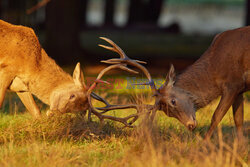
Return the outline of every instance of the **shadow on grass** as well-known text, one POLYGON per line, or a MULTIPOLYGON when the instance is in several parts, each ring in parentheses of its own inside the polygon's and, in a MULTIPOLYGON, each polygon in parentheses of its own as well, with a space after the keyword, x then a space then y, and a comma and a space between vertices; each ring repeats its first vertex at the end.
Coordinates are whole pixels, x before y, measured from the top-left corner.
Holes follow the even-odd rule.
MULTIPOLYGON (((56 116, 52 118, 46 118, 38 122, 37 121, 38 125, 43 125, 39 127, 36 128, 40 128, 43 127, 43 130, 47 137, 52 139, 63 139, 84 140, 89 140, 96 139, 100 140, 105 139, 108 137, 113 136, 118 137, 127 135, 128 131, 121 128, 115 125, 113 122, 109 121, 105 121, 105 123, 99 123, 101 122, 95 120, 93 121, 87 121, 84 117, 84 116, 72 114, 63 114, 65 115, 56 116)), ((32 126, 36 127, 35 123, 32 126)))
MULTIPOLYGON (((159 138, 162 140, 168 141, 175 137, 176 137, 183 141, 189 141, 196 140, 196 136, 200 136, 202 139, 208 130, 209 126, 203 126, 197 127, 194 132, 188 131, 184 126, 176 127, 170 123, 169 125, 156 125, 148 124, 142 121, 137 127, 133 128, 122 128, 121 124, 106 120, 102 125, 95 117, 93 122, 88 122, 85 117, 78 114, 69 114, 71 113, 57 116, 51 118, 47 118, 44 113, 42 120, 35 120, 31 117, 25 118, 25 120, 21 120, 17 117, 12 119, 16 119, 16 122, 5 126, 0 131, 0 143, 14 139, 16 141, 20 140, 20 141, 32 139, 45 140, 49 141, 62 140, 72 140, 76 141, 91 140, 104 140, 112 136, 116 138, 125 137, 142 136, 141 138, 143 139, 143 134, 147 133, 148 136, 155 138, 155 143, 159 138)), ((236 137, 236 129, 234 125, 221 125, 223 137, 226 141, 233 141, 236 137)), ((244 121, 244 131, 245 137, 250 138, 249 128, 250 126, 250 121, 244 121)), ((218 140, 218 133, 219 132, 215 131, 212 140, 218 140)))

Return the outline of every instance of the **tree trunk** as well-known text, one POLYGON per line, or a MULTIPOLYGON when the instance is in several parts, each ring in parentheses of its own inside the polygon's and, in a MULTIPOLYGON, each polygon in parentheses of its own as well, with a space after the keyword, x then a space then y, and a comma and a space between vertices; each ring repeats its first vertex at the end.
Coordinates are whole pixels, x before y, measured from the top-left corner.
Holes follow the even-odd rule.
POLYGON ((246 0, 246 18, 245 23, 246 25, 250 25, 250 0, 246 0))
POLYGON ((106 0, 105 5, 105 20, 104 25, 107 26, 111 26, 115 25, 113 23, 114 14, 115 0, 106 0))
POLYGON ((80 3, 78 3, 82 0, 72 0, 74 1, 66 0, 52 0, 47 4, 46 9, 46 50, 50 56, 56 60, 60 64, 71 64, 77 60, 79 55, 80 47, 78 38, 80 29, 79 30, 80 19, 79 15, 80 3))
POLYGON ((3 11, 2 6, 2 0, 0 0, 0 18, 2 18, 2 9, 3 11))
POLYGON ((87 18, 86 20, 87 16, 87 8, 89 0, 80 0, 79 5, 79 9, 80 7, 79 11, 80 25, 80 26, 84 28, 84 26, 85 28, 87 24, 86 22, 87 18))
POLYGON ((128 25, 143 24, 145 24, 156 25, 161 12, 162 7, 163 3, 163 0, 151 0, 147 1, 141 0, 130 0, 129 11, 128 25))
POLYGON ((129 9, 129 15, 127 25, 133 25, 139 22, 140 22, 141 18, 141 13, 143 12, 142 7, 143 9, 142 5, 143 7, 142 2, 142 0, 130 0, 129 9))
POLYGON ((157 25, 157 22, 160 15, 163 3, 163 0, 150 0, 146 6, 146 8, 145 15, 146 13, 145 21, 150 24, 157 25))

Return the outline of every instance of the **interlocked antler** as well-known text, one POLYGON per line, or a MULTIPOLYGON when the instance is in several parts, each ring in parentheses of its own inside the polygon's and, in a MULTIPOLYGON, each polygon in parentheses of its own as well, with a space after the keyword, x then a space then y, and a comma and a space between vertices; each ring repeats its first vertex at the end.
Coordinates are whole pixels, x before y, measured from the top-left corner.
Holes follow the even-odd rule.
MULTIPOLYGON (((90 111, 99 118, 101 122, 105 119, 108 119, 116 121, 124 124, 124 127, 133 127, 132 125, 138 118, 138 114, 133 114, 126 117, 122 118, 117 117, 108 115, 102 115, 105 113, 110 110, 119 109, 133 108, 137 108, 137 106, 131 106, 131 107, 129 106, 125 107, 117 105, 111 105, 108 103, 106 104, 109 104, 105 107, 104 107, 106 111, 104 112, 98 112, 94 106, 92 104, 91 98, 89 95, 88 98, 90 107, 90 111), (109 106, 111 106, 113 107, 108 109, 109 106), (132 120, 129 122, 127 121, 132 120)), ((100 109, 102 109, 101 107, 100 109)), ((98 97, 99 99, 99 96, 98 97)))
POLYGON ((106 100, 92 92, 93 90, 99 82, 102 82, 107 83, 106 81, 102 81, 100 80, 105 73, 112 69, 119 68, 126 71, 134 73, 139 73, 135 71, 126 67, 126 65, 122 63, 116 63, 116 64, 108 66, 99 73, 95 81, 89 88, 87 92, 88 100, 89 104, 89 108, 90 112, 97 116, 102 122, 104 119, 108 119, 120 122, 124 124, 126 128, 127 127, 132 127, 132 125, 138 118, 138 114, 133 114, 128 116, 124 118, 122 118, 106 115, 102 115, 108 111, 118 109, 122 109, 133 108, 137 109, 137 106, 135 105, 113 105, 109 104, 106 100), (92 97, 106 104, 106 106, 98 109, 103 110, 103 112, 98 112, 94 106, 92 104, 91 97, 92 97), (132 120, 129 122, 127 121, 132 120))
MULTIPOLYGON (((146 64, 146 62, 138 60, 133 60, 128 57, 119 46, 115 44, 112 40, 109 39, 104 37, 99 37, 102 39, 112 45, 113 46, 99 45, 99 46, 104 48, 115 52, 119 54, 120 56, 120 58, 115 58, 103 61, 100 61, 109 64, 118 64, 122 63, 123 64, 127 64, 135 67, 140 69, 146 76, 149 81, 147 83, 137 84, 140 85, 150 85, 153 95, 157 95, 158 93, 157 88, 148 70, 143 66, 140 64, 146 64)), ((146 105, 146 109, 147 107, 151 112, 152 110, 151 120, 153 121, 155 114, 159 106, 158 103, 159 103, 157 99, 155 103, 153 106, 149 105, 146 105)))
MULTIPOLYGON (((109 119, 123 123, 125 126, 126 127, 133 127, 132 124, 138 119, 140 111, 140 106, 135 104, 121 105, 113 105, 109 103, 103 98, 93 92, 91 93, 91 97, 105 104, 106 105, 105 107, 101 107, 95 108, 93 106, 90 108, 95 110, 90 111, 93 113, 97 116, 98 116, 101 121, 104 119, 109 119), (133 108, 137 110, 137 113, 124 118, 119 118, 111 116, 103 115, 101 115, 111 110, 120 109, 127 109, 129 108, 133 108), (101 112, 99 112, 95 109, 101 110, 103 111, 101 112), (127 121, 132 120, 129 122, 127 121)), ((150 105, 144 105, 143 107, 147 109, 148 110, 154 110, 154 106, 150 105)), ((92 104, 92 103, 90 104, 91 106, 92 104)))
POLYGON ((132 108, 137 109, 137 105, 136 104, 120 105, 113 105, 109 103, 103 98, 93 92, 91 93, 91 97, 92 97, 97 100, 105 104, 107 106, 103 107, 99 107, 95 109, 102 110, 101 114, 102 112, 102 114, 107 112, 111 110, 120 109, 125 109, 132 108))
POLYGON ((151 89, 153 93, 153 94, 157 93, 157 89, 153 80, 150 74, 147 69, 143 66, 140 64, 146 64, 146 62, 138 60, 133 60, 128 57, 119 46, 115 44, 112 40, 109 39, 104 37, 99 37, 104 40, 110 44, 112 45, 112 47, 103 45, 99 45, 99 46, 104 48, 115 52, 119 54, 120 56, 120 58, 116 58, 103 61, 100 62, 102 62, 110 64, 120 64, 118 63, 128 64, 135 67, 140 69, 146 76, 148 78, 149 82, 141 84, 142 85, 150 85, 151 89))

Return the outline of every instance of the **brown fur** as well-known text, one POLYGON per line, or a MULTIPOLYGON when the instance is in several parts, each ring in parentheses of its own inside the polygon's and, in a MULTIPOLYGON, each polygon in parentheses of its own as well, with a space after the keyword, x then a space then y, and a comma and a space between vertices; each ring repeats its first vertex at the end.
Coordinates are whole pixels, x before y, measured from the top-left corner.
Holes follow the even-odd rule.
MULTIPOLYGON (((20 96, 24 93, 22 89, 28 90, 24 96, 27 96, 27 92, 29 94, 29 98, 28 102, 26 102, 25 106, 34 106, 30 108, 36 111, 29 111, 37 117, 41 116, 35 105, 34 101, 31 94, 33 94, 45 103, 51 106, 55 103, 55 99, 51 99, 53 94, 61 94, 61 96, 66 95, 69 100, 70 94, 77 94, 76 101, 83 100, 82 103, 87 100, 84 91, 84 84, 80 85, 76 85, 75 82, 77 79, 80 83, 84 82, 80 76, 80 66, 77 67, 74 72, 76 76, 75 80, 68 74, 63 71, 55 62, 54 60, 49 57, 41 46, 33 30, 30 28, 22 26, 16 26, 0 20, 0 74, 1 78, 0 85, 0 97, 1 95, 0 103, 1 105, 3 100, 6 89, 13 85, 19 85, 18 89, 12 86, 12 90, 17 92, 21 92, 20 96), (17 80, 14 79, 17 78, 18 84, 12 82, 17 80), (23 88, 20 88, 21 81, 23 84, 23 88), (80 91, 82 92, 81 94, 77 93, 80 91)), ((78 107, 77 111, 87 107, 78 107)), ((72 106, 69 108, 73 108, 76 106, 72 106)))
POLYGON ((188 69, 178 76, 175 85, 176 86, 193 93, 192 94, 196 97, 195 102, 197 105, 197 109, 205 106, 217 97, 222 95, 223 91, 225 85, 237 85, 239 93, 249 90, 249 81, 248 83, 245 81, 249 80, 250 76, 246 74, 247 70, 249 74, 250 68, 250 27, 246 27, 238 29, 235 30, 227 31, 217 36, 208 50, 204 53, 202 57, 191 66, 188 69))
POLYGON ((231 105, 233 106, 235 123, 238 130, 239 137, 243 136, 242 132, 243 116, 243 102, 242 93, 250 89, 250 26, 224 32, 216 36, 210 47, 194 64, 189 67, 175 79, 172 76, 172 80, 175 80, 174 84, 168 86, 164 86, 160 89, 163 96, 169 100, 162 100, 162 103, 169 103, 171 97, 177 100, 176 107, 170 106, 162 109, 172 111, 173 115, 186 125, 190 123, 192 129, 196 126, 194 114, 196 110, 205 106, 218 97, 221 96, 221 100, 213 116, 211 125, 206 137, 208 138, 211 136, 214 129, 221 120, 231 105), (175 115, 181 115, 179 117, 175 115))

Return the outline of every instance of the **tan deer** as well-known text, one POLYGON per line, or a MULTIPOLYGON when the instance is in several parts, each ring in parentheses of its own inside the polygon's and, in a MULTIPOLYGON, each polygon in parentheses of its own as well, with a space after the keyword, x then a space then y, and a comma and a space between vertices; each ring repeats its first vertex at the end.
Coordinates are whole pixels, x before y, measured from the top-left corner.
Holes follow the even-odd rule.
POLYGON ((102 47, 120 53, 121 58, 112 59, 104 61, 103 62, 110 64, 124 63, 138 68, 145 74, 149 81, 146 85, 150 85, 155 99, 155 104, 149 108, 152 112, 151 119, 153 119, 156 111, 161 110, 165 112, 168 116, 177 118, 181 122, 190 130, 193 130, 197 125, 195 114, 197 110, 207 105, 219 96, 221 96, 221 100, 214 113, 211 125, 207 133, 205 138, 208 139, 211 137, 213 131, 231 106, 233 107, 234 120, 236 125, 239 139, 243 139, 243 93, 250 90, 250 26, 224 32, 216 36, 213 42, 207 51, 192 65, 185 71, 176 77, 173 66, 170 69, 165 82, 161 87, 157 89, 153 80, 147 69, 136 61, 129 58, 113 41, 106 39, 106 41, 114 47, 105 46, 101 45, 102 47))
POLYGON ((115 68, 120 68, 120 69, 135 73, 135 71, 129 69, 123 64, 118 64, 109 66, 100 72, 95 82, 88 88, 85 84, 83 74, 80 68, 80 63, 77 64, 73 73, 73 78, 56 64, 54 60, 49 57, 41 46, 33 30, 27 27, 14 25, 8 23, 0 20, 0 98, 0 106, 2 105, 4 98, 7 89, 16 92, 27 109, 35 118, 39 118, 41 116, 40 111, 33 98, 33 94, 44 103, 50 106, 48 113, 59 112, 63 113, 68 112, 76 112, 88 110, 102 120, 105 119, 109 119, 121 122, 126 126, 130 126, 129 119, 134 118, 134 122, 137 118, 134 114, 125 118, 120 118, 104 115, 98 112, 90 103, 92 97, 106 104, 106 108, 114 109, 135 108, 135 105, 126 105, 122 106, 116 105, 111 105, 101 97, 92 92, 97 83, 101 81, 101 77, 108 71, 115 68))

